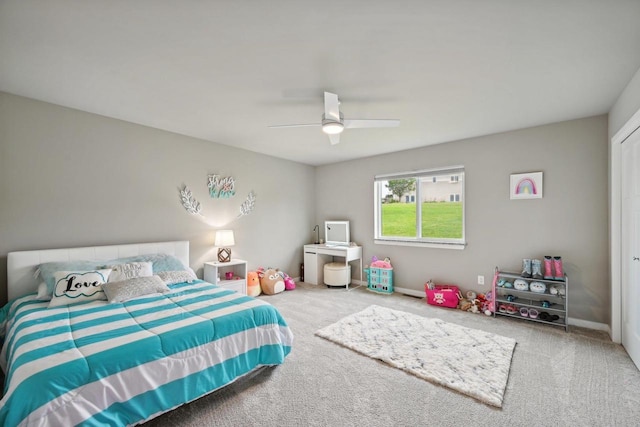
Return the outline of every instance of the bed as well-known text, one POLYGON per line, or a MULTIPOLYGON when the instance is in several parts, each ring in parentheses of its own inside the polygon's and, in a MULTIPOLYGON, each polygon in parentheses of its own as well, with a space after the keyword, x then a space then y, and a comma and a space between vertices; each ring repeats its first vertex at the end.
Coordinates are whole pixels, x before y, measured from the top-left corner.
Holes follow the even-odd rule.
POLYGON ((0 339, 3 343, 0 362, 5 373, 5 385, 0 406, 0 426, 97 425, 136 425, 218 389, 259 368, 282 364, 291 349, 293 335, 279 312, 270 304, 200 280, 169 283, 167 292, 146 294, 120 302, 94 300, 53 307, 36 297, 41 280, 34 277, 35 268, 44 263, 81 260, 108 261, 129 257, 168 254, 189 268, 189 245, 187 241, 16 252, 8 254, 7 262, 9 303, 0 310, 0 339))

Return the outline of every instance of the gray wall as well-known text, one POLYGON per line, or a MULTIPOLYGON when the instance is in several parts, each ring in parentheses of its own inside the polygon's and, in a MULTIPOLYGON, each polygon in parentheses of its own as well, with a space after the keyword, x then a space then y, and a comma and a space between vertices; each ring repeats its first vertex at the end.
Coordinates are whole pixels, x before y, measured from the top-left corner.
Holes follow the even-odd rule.
POLYGON ((613 137, 620 129, 640 108, 640 69, 639 69, 621 94, 609 112, 609 138, 613 137))
POLYGON ((213 243, 215 229, 230 227, 237 233, 233 256, 249 260, 250 267, 277 266, 297 277, 302 255, 301 246, 313 239, 311 229, 326 219, 352 220, 352 240, 364 245, 365 261, 373 255, 391 257, 396 268, 396 285, 420 291, 426 279, 460 284, 464 289, 487 290, 474 284, 480 273, 490 282, 494 266, 517 270, 521 258, 562 254, 572 284, 570 316, 596 322, 609 323, 607 200, 607 117, 601 116, 455 142, 316 168, 7 94, 0 92, 0 300, 6 301, 6 253, 17 250, 180 239, 191 240, 191 266, 201 273, 202 262, 216 258, 213 243), (377 245, 373 244, 373 175, 459 164, 466 166, 466 223, 468 247, 462 251, 377 245), (544 171, 544 198, 540 200, 510 201, 508 197, 509 173, 544 171), (211 172, 236 177, 237 196, 225 201, 208 198, 205 176, 211 172), (203 205, 204 219, 187 214, 179 203, 178 188, 186 183, 203 205), (239 206, 251 189, 257 193, 257 207, 253 214, 235 220, 239 206))
POLYGON ((302 245, 306 242, 315 219, 315 168, 296 163, 37 101, 0 92, 0 301, 6 301, 6 255, 9 251, 185 239, 191 242, 191 266, 201 274, 203 262, 216 259, 216 252, 213 246, 215 229, 230 228, 235 231, 236 244, 232 249, 234 257, 248 260, 250 269, 261 265, 278 267, 296 277, 302 260, 302 245), (222 200, 210 198, 207 191, 207 175, 211 172, 234 177, 236 181, 236 197, 222 200), (203 206, 204 219, 188 214, 180 203, 178 189, 186 183, 203 206), (255 212, 238 219, 239 207, 251 189, 257 196, 255 212))
POLYGON ((426 280, 459 284, 464 290, 489 291, 495 265, 508 270, 519 270, 522 258, 541 258, 545 255, 562 255, 570 282, 570 317, 605 324, 609 323, 610 288, 608 279, 607 138, 607 116, 599 116, 438 145, 319 167, 316 176, 317 224, 329 218, 351 220, 352 240, 363 245, 365 263, 375 254, 378 258, 390 257, 394 266, 394 282, 396 286, 421 291, 426 280), (373 242, 373 176, 378 174, 434 168, 454 165, 465 165, 466 223, 467 247, 461 251, 455 250, 379 245, 373 242), (544 171, 544 195, 543 199, 510 201, 509 196, 509 175, 516 172, 544 171), (486 286, 476 284, 478 275, 484 275, 486 286))

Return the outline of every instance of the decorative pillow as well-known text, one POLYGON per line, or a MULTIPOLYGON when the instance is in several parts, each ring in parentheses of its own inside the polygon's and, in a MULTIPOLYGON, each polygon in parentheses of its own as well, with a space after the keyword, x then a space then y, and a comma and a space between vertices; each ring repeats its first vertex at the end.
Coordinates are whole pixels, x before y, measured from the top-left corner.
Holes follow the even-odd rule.
POLYGON ((48 295, 51 296, 53 292, 56 282, 54 275, 56 272, 65 271, 83 271, 96 270, 104 262, 85 260, 78 260, 74 261, 56 262, 51 262, 40 264, 37 271, 41 279, 46 282, 48 295))
POLYGON ((110 265, 121 264, 135 262, 153 262, 153 273, 155 274, 162 271, 168 271, 187 270, 180 260, 171 255, 165 254, 149 254, 145 255, 140 255, 124 258, 117 259, 109 262, 110 265))
POLYGON ((115 282, 110 282, 103 285, 103 289, 106 296, 110 303, 114 303, 123 302, 136 297, 157 293, 163 293, 170 290, 160 277, 156 275, 146 277, 141 277, 115 282))
POLYGON ((182 270, 184 271, 168 271, 158 272, 157 275, 163 280, 166 285, 172 285, 177 283, 181 283, 185 282, 190 283, 198 279, 192 271, 182 270))
POLYGON ((61 271, 54 273, 55 281, 55 287, 49 307, 55 307, 80 302, 96 300, 105 300, 106 298, 102 285, 106 283, 111 272, 110 268, 101 270, 79 271, 61 271))
POLYGON ((139 277, 148 277, 153 275, 152 262, 132 262, 130 263, 113 265, 105 266, 105 268, 111 268, 112 270, 108 280, 110 282, 116 282, 139 277))
POLYGON ((39 300, 43 301, 47 301, 51 300, 51 295, 48 291, 46 282, 42 281, 38 286, 36 299, 39 300))
POLYGON ((82 260, 59 262, 52 262, 40 264, 36 272, 47 284, 47 291, 50 296, 53 292, 56 281, 54 277, 55 273, 61 271, 83 271, 103 269, 105 265, 113 265, 137 262, 152 262, 152 266, 153 274, 164 271, 193 271, 189 268, 184 266, 181 261, 172 255, 164 254, 146 254, 106 261, 82 260))

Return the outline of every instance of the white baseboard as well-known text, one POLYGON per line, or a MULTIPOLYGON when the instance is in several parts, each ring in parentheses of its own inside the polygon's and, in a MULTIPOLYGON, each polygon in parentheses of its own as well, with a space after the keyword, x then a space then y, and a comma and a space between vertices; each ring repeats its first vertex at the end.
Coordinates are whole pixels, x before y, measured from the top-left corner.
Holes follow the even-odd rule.
POLYGON ((607 332, 611 337, 611 330, 609 325, 603 323, 590 321, 579 319, 569 318, 569 325, 581 327, 589 329, 598 330, 607 332))
MULTIPOLYGON (((609 325, 602 323, 579 319, 569 318, 569 325, 581 327, 589 329, 607 332, 611 336, 611 330, 609 325)), ((420 291, 412 289, 397 287, 395 287, 393 291, 403 294, 416 297, 423 298, 425 297, 424 291, 420 291)))
POLYGON ((412 289, 398 287, 394 287, 394 292, 395 292, 415 297, 424 298, 426 297, 425 292, 412 289))

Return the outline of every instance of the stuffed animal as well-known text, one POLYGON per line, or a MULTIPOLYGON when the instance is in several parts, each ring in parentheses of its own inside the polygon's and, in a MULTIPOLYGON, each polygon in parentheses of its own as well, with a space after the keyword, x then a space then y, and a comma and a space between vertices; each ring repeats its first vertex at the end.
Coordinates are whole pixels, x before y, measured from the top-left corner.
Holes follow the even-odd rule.
POLYGON ((254 297, 260 295, 262 291, 259 278, 257 271, 251 271, 247 273, 247 295, 254 297))
POLYGON ((473 313, 480 313, 481 303, 478 299, 474 299, 472 302, 472 304, 468 311, 469 311, 473 313))
POLYGON ((294 290, 296 287, 295 281, 290 276, 283 272, 281 272, 282 277, 283 277, 285 288, 285 290, 294 290))
POLYGON ((472 306, 473 305, 472 302, 467 299, 462 298, 462 299, 459 300, 458 308, 463 311, 468 311, 472 306))
POLYGON ((285 284, 283 279, 281 275, 274 269, 267 269, 264 273, 260 278, 260 285, 263 293, 267 295, 273 295, 281 292, 285 290, 285 284))

